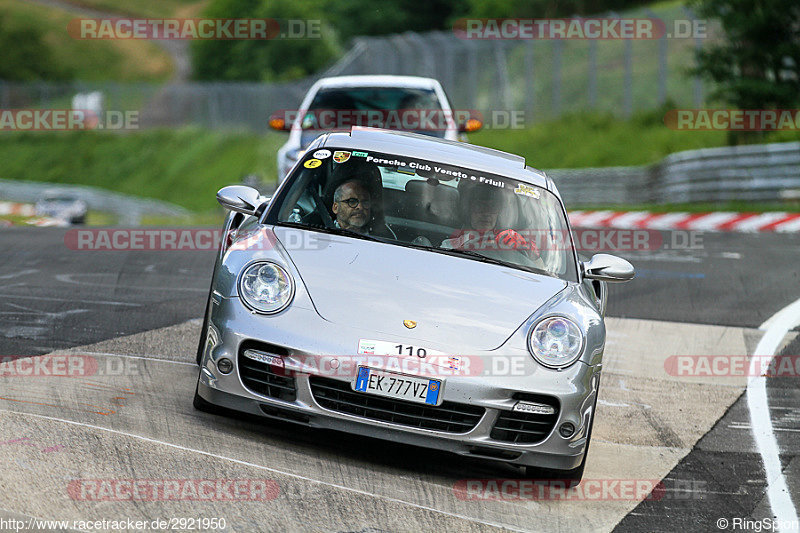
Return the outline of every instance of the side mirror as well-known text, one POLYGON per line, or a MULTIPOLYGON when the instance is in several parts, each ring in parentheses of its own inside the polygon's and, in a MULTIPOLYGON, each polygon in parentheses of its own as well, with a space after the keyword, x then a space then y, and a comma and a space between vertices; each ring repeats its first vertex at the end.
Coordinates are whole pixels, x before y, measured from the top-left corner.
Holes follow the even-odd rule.
POLYGON ((232 185, 220 189, 217 194, 217 201, 226 209, 248 215, 254 215, 260 206, 269 199, 261 196, 259 192, 254 188, 242 185, 232 185))
POLYGON ((594 279, 609 282, 625 282, 634 278, 635 272, 634 267, 627 260, 608 254, 596 254, 588 261, 581 263, 583 271, 584 277, 590 279, 594 279))
POLYGON ((475 132, 481 129, 483 125, 482 121, 474 118, 471 118, 466 121, 460 124, 458 128, 459 133, 470 133, 475 132))

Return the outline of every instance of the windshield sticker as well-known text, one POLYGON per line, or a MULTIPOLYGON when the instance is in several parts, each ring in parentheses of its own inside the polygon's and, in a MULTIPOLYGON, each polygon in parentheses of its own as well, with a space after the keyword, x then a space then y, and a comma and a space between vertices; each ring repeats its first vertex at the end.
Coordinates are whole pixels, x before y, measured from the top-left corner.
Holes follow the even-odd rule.
POLYGON ((366 157, 368 156, 368 152, 354 151, 352 152, 352 156, 357 157, 366 157))
POLYGON ((396 166, 398 167, 407 165, 407 163, 398 159, 389 159, 377 158, 369 155, 366 157, 366 161, 380 165, 391 166, 396 166))
POLYGON ((329 150, 323 149, 322 150, 318 150, 314 152, 313 157, 319 159, 325 159, 331 156, 331 152, 329 150))
POLYGON ((333 155, 333 160, 337 163, 343 163, 349 160, 351 155, 351 152, 347 151, 335 151, 333 155))
MULTIPOLYGON (((470 174, 456 167, 446 167, 418 160, 408 160, 395 156, 389 158, 366 155, 366 162, 376 164, 380 166, 390 167, 393 171, 404 174, 410 175, 417 174, 427 177, 434 177, 444 181, 450 181, 457 178, 468 180, 498 188, 506 188, 506 183, 502 180, 484 176, 477 174, 470 174), (430 176, 431 172, 436 176, 430 176)), ((534 189, 529 195, 538 198, 538 191, 534 189)), ((336 154, 340 152, 334 152, 334 160, 336 160, 336 154)))
POLYGON ((515 194, 520 195, 531 197, 535 199, 540 199, 540 191, 532 186, 522 184, 518 184, 516 189, 514 191, 515 194))
POLYGON ((304 167, 307 168, 311 169, 319 167, 322 163, 323 162, 319 159, 309 159, 304 163, 304 167))

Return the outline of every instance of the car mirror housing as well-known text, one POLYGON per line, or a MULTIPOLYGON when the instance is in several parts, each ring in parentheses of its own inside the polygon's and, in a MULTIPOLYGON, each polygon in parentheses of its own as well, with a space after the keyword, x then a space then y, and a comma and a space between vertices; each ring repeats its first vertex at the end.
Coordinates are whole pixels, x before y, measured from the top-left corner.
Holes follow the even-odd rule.
POLYGON ((269 199, 261 196, 259 192, 254 188, 242 185, 232 185, 220 189, 217 194, 217 200, 226 209, 248 215, 255 215, 262 204, 269 199))
POLYGON ((635 270, 631 263, 626 260, 610 254, 596 254, 588 261, 581 263, 583 273, 585 278, 609 282, 625 282, 634 278, 635 274, 635 270))

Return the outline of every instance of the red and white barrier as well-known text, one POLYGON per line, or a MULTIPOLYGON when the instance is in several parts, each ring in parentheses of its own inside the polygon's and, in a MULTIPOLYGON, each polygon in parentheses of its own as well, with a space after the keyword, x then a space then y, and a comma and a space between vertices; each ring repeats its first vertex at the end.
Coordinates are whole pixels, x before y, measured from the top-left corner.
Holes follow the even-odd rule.
MULTIPOLYGON (((0 216, 15 215, 28 218, 24 220, 24 224, 33 225, 41 227, 68 227, 69 223, 67 221, 49 217, 35 217, 35 207, 31 204, 8 202, 0 202, 0 216)), ((9 220, 0 220, 0 227, 8 227, 14 225, 9 220)))
POLYGON ((689 213, 685 212, 663 213, 653 213, 645 211, 569 211, 569 216, 572 227, 587 228, 650 229, 661 230, 688 230, 718 232, 800 232, 800 213, 775 212, 755 213, 720 212, 689 213))

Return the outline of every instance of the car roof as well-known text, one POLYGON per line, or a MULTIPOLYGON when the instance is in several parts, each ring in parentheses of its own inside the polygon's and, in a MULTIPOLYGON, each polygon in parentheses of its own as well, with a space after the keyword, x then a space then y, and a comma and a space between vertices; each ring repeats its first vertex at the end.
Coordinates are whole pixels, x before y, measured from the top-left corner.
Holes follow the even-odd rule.
POLYGON ((417 88, 432 89, 438 86, 438 81, 434 79, 430 78, 411 76, 379 75, 356 75, 352 76, 342 76, 323 78, 317 81, 316 84, 319 89, 341 87, 394 87, 417 88))
POLYGON ((430 160, 514 178, 550 190, 548 177, 542 172, 526 165, 524 157, 485 147, 409 132, 354 126, 350 132, 334 132, 326 135, 319 146, 325 146, 358 150, 384 152, 392 154, 430 160))

